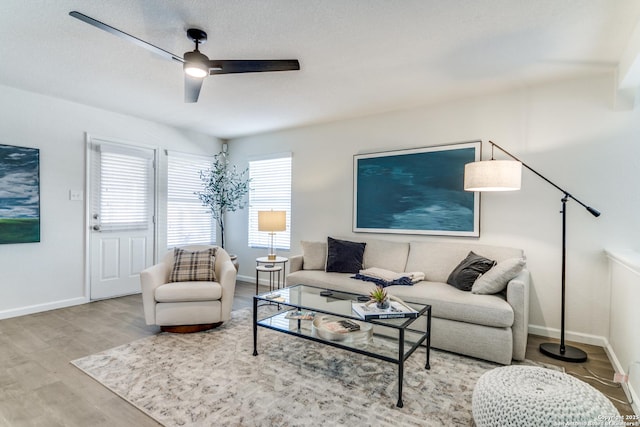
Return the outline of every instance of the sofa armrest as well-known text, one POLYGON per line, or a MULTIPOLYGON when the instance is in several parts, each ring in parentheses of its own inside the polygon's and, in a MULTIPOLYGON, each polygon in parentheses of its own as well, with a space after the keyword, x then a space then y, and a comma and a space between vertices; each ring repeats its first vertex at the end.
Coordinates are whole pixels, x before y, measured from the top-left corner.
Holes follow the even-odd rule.
POLYGON ((170 273, 168 264, 161 262, 142 271, 140 274, 141 287, 145 320, 147 325, 153 325, 156 323, 155 316, 155 289, 160 286, 168 282, 170 273))
POLYGON ((524 360, 526 351, 528 335, 529 309, 530 274, 527 269, 523 269, 521 273, 510 281, 507 286, 507 294, 506 292, 507 302, 512 306, 514 313, 514 323, 512 327, 513 339, 513 359, 518 360, 524 360))
POLYGON ((303 255, 296 255, 289 258, 289 272, 292 273, 303 269, 303 255))
POLYGON ((227 252, 221 248, 218 248, 216 254, 215 267, 216 279, 222 288, 221 305, 221 320, 226 321, 231 318, 231 314, 235 292, 237 271, 227 252))

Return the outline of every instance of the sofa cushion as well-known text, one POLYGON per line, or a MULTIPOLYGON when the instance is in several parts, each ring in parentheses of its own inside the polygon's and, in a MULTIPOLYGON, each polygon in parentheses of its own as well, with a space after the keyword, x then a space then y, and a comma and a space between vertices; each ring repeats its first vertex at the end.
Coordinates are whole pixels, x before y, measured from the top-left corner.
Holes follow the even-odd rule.
POLYGON ((169 282, 197 281, 216 281, 214 266, 215 266, 215 248, 210 248, 198 251, 192 251, 181 248, 174 248, 174 259, 173 268, 170 275, 169 282))
POLYGON ((314 286, 322 288, 326 288, 338 291, 349 292, 358 294, 367 295, 377 286, 374 283, 355 279, 352 278, 353 274, 347 273, 326 272, 317 270, 301 270, 288 274, 286 278, 286 282, 287 286, 291 286, 299 284, 314 286))
POLYGON ((510 258, 499 263, 492 268, 477 279, 474 283, 471 290, 475 294, 493 294, 501 292, 505 289, 509 281, 515 277, 521 272, 525 265, 524 259, 520 258, 510 258))
POLYGON ((303 254, 303 269, 308 270, 324 270, 326 265, 327 249, 327 243, 323 242, 301 241, 301 245, 303 254))
POLYGON ((199 301, 219 300, 222 295, 222 287, 216 282, 193 281, 189 282, 184 282, 163 284, 155 289, 155 300, 158 302, 176 302, 199 301))
POLYGON ((363 265, 365 269, 375 267, 397 272, 404 272, 409 252, 409 243, 405 242, 394 242, 382 240, 372 239, 366 241, 366 246, 363 261, 363 265))
POLYGON ((524 255, 522 250, 513 248, 492 246, 488 245, 434 242, 415 242, 410 242, 410 247, 409 254, 405 271, 420 271, 425 273, 426 280, 438 282, 446 282, 449 274, 468 253, 471 250, 478 254, 498 262, 510 258, 522 258, 524 255))
POLYGON ((470 251, 465 259, 460 262, 450 274, 447 280, 447 283, 463 291, 470 291, 475 281, 482 275, 491 269, 497 263, 494 261, 476 254, 472 251, 470 251))
POLYGON ((384 289, 391 295, 396 296, 407 302, 414 302, 431 305, 433 317, 453 320, 487 326, 508 328, 512 327, 514 320, 514 310, 502 295, 479 295, 463 291, 445 283, 423 281, 411 286, 390 286, 384 289))
POLYGON ((357 273, 362 269, 363 259, 366 244, 362 243, 336 239, 328 236, 327 243, 327 255, 326 272, 353 273, 357 273))
POLYGON ((167 303, 158 303, 155 307, 157 324, 170 326, 215 323, 225 320, 221 315, 221 300, 210 301, 194 301, 167 303))
MULTIPOLYGON (((385 288, 389 295, 394 295, 407 302, 413 302, 432 305, 432 317, 441 318, 487 326, 503 328, 511 328, 514 321, 514 312, 511 306, 502 295, 477 295, 457 289, 445 283, 421 281, 411 286, 389 286, 385 288)), ((371 290, 376 287, 374 283, 352 279, 352 274, 342 273, 326 273, 322 271, 300 270, 287 275, 287 286, 302 284, 346 292, 368 295, 371 290)))

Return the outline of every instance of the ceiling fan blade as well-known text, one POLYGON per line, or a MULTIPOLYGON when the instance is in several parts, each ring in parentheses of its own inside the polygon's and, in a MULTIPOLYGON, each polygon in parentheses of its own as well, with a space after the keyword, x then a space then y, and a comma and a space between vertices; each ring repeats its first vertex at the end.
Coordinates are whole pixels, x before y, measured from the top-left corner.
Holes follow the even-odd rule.
POLYGON ((299 60, 209 60, 210 75, 220 74, 241 73, 265 72, 300 70, 299 60))
POLYGON ((187 103, 193 103, 197 102, 199 95, 203 82, 204 78, 197 78, 189 76, 185 74, 184 80, 185 84, 185 91, 184 95, 185 97, 184 101, 187 103))
POLYGON ((88 16, 76 11, 70 11, 69 15, 91 25, 129 41, 137 45, 163 57, 167 59, 174 60, 183 64, 184 60, 182 58, 176 55, 129 34, 88 16))

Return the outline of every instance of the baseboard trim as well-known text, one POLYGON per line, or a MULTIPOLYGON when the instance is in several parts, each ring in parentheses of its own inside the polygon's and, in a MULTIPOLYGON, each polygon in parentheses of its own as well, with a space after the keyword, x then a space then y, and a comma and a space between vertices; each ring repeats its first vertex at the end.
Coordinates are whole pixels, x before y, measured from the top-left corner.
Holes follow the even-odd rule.
MULTIPOLYGON (((632 409, 636 415, 640 415, 640 407, 638 404, 640 398, 639 394, 640 390, 635 390, 632 384, 630 380, 629 382, 620 384, 624 391, 629 402, 630 400, 631 404, 632 409)), ((624 373, 630 377, 631 375, 631 369, 623 367, 610 344, 607 341, 607 345, 605 347, 605 351, 615 371, 615 372, 624 373)))
MULTIPOLYGON (((606 337, 574 332, 569 331, 565 331, 565 340, 586 344, 600 346, 606 348, 608 344, 606 337)), ((560 338, 560 330, 558 329, 535 325, 530 324, 528 328, 528 333, 535 335, 558 339, 560 338)))
MULTIPOLYGON (((256 279, 255 276, 237 275, 236 279, 239 281, 251 283, 255 286, 256 279)), ((269 281, 266 275, 265 276, 265 277, 259 279, 259 285, 262 286, 269 286, 269 281)), ((284 283, 284 276, 281 280, 282 283, 284 283)), ((282 284, 283 288, 287 284, 282 284)))
POLYGON ((237 275, 236 280, 246 282, 253 283, 255 286, 255 280, 256 280, 255 276, 237 275))
POLYGON ((89 299, 85 297, 80 297, 69 299, 56 301, 40 304, 22 307, 0 311, 0 320, 5 319, 27 315, 48 311, 61 308, 84 304, 89 302, 89 299))

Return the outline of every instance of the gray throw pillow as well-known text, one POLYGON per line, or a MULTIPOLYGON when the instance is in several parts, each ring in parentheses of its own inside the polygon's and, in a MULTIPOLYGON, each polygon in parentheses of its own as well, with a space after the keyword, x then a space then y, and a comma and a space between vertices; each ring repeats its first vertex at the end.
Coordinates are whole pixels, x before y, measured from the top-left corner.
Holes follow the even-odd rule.
POLYGON ((327 246, 327 242, 321 242, 301 241, 303 256, 303 270, 324 270, 326 264, 327 246))
POLYGON ((524 259, 520 258, 510 258, 499 263, 492 268, 477 279, 473 285, 471 291, 475 294, 495 294, 504 290, 511 279, 517 276, 523 269, 525 265, 524 259))
POLYGON ((472 250, 462 262, 452 271, 447 280, 447 283, 463 291, 470 291, 475 281, 483 274, 490 270, 494 266, 496 262, 476 254, 472 250))
POLYGON ((353 273, 357 273, 362 269, 364 252, 366 243, 361 243, 335 239, 328 237, 327 244, 327 261, 325 271, 328 272, 353 273))

